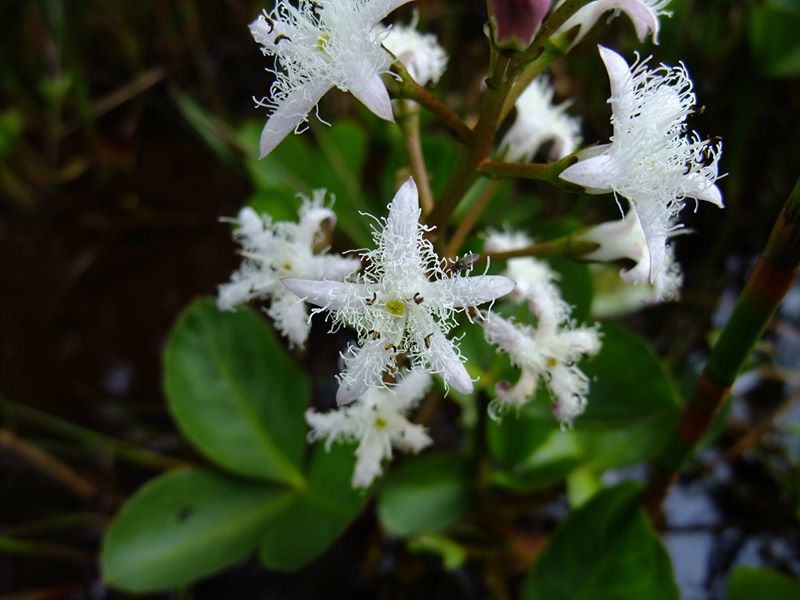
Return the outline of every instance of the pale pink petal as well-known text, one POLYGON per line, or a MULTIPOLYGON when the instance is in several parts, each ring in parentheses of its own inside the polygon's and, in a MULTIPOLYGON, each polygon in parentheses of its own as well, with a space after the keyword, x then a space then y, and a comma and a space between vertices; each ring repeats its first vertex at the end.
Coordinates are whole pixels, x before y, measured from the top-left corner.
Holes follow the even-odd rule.
POLYGON ((626 13, 630 19, 636 31, 637 36, 640 42, 644 42, 647 35, 648 31, 652 31, 652 40, 656 45, 658 42, 659 22, 657 14, 641 0, 615 0, 616 7, 626 13))

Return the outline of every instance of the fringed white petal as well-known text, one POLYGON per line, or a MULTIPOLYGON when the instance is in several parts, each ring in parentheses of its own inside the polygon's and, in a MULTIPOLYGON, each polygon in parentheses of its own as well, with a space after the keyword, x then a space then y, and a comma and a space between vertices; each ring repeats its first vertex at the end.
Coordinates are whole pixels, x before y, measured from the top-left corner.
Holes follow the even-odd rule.
POLYGON ((318 103, 322 97, 333 85, 320 81, 313 83, 309 82, 304 86, 295 90, 284 98, 269 117, 262 131, 260 139, 260 158, 264 158, 272 152, 288 134, 294 131, 302 123, 306 120, 309 113, 318 103))

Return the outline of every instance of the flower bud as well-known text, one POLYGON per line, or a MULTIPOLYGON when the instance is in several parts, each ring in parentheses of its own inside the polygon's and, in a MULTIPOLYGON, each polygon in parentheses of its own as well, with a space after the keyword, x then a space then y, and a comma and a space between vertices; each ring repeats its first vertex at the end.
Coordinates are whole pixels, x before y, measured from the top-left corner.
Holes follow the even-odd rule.
POLYGON ((529 46, 551 6, 553 0, 487 0, 494 44, 498 47, 504 49, 522 50, 529 46))

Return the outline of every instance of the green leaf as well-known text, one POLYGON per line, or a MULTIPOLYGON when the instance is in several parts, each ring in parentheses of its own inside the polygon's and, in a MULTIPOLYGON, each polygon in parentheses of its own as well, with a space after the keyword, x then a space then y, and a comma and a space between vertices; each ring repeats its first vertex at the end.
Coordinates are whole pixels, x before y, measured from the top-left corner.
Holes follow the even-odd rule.
POLYGON ((625 483, 597 494, 592 500, 570 515, 561 523, 544 551, 524 581, 522 595, 525 600, 642 600, 678 600, 679 596, 668 554, 651 528, 639 504, 639 493, 637 485, 625 483))
POLYGON ((333 446, 328 453, 322 444, 316 448, 311 464, 307 490, 294 495, 291 502, 269 519, 260 546, 260 555, 264 563, 271 568, 285 570, 299 569, 324 552, 358 514, 369 496, 365 491, 352 489, 351 480, 354 467, 353 446, 340 444, 333 446))
MULTIPOLYGON (((313 189, 324 188, 336 197, 334 209, 338 217, 338 226, 360 246, 366 246, 370 244, 369 223, 358 211, 369 211, 370 207, 363 196, 361 181, 367 148, 367 136, 359 126, 349 121, 337 121, 332 127, 316 126, 312 134, 287 136, 269 156, 259 161, 255 152, 245 156, 245 165, 254 187, 259 210, 267 213, 277 220, 296 220, 299 203, 293 196, 297 193, 309 194, 313 189)), ((251 122, 243 127, 238 137, 242 146, 257 149, 262 124, 251 122)), ((382 206, 389 203, 390 198, 386 198, 382 206)))
POLYGON ((255 548, 269 517, 289 501, 291 494, 282 488, 238 481, 202 470, 181 469, 167 473, 143 486, 124 506, 105 537, 101 555, 101 567, 104 580, 113 585, 132 592, 154 591, 186 584, 211 574, 242 559, 255 548))
POLYGON ((264 320, 248 308, 240 308, 235 312, 220 312, 212 300, 199 300, 183 312, 171 335, 164 356, 165 388, 172 414, 184 435, 207 457, 225 468, 242 475, 288 483, 300 488, 305 484, 300 469, 305 447, 306 428, 303 413, 309 404, 310 388, 305 372, 289 358, 264 320))
POLYGON ((800 598, 800 580, 766 568, 740 567, 732 572, 728 585, 727 600, 751 600, 756 598, 760 600, 787 600, 793 598, 800 598))
POLYGON ((408 541, 408 549, 412 552, 434 554, 440 557, 444 568, 448 570, 454 570, 462 567, 468 558, 468 553, 465 547, 453 540, 445 536, 438 534, 425 534, 410 538, 408 541))
POLYGON ((473 467, 466 458, 455 454, 439 453, 409 459, 388 477, 378 499, 378 516, 383 527, 390 533, 400 536, 407 536, 418 533, 430 533, 442 531, 459 520, 470 511, 473 500, 473 467))
POLYGON ((680 407, 674 386, 666 371, 647 343, 637 336, 618 327, 607 324, 602 327, 603 345, 601 352, 586 364, 585 372, 593 380, 586 412, 577 419, 573 435, 585 458, 585 466, 600 469, 620 467, 647 460, 657 455, 680 416, 680 407))
POLYGON ((750 45, 757 61, 765 75, 773 77, 791 77, 800 73, 800 17, 800 13, 796 6, 790 7, 787 1, 786 6, 776 2, 773 6, 755 6, 751 8, 748 24, 748 34, 750 45))
POLYGON ((493 483, 515 490, 531 490, 563 480, 577 465, 597 471, 634 464, 651 458, 657 454, 680 415, 680 409, 673 385, 663 367, 645 342, 636 336, 616 326, 605 324, 601 329, 603 344, 598 355, 583 362, 581 367, 592 380, 586 412, 576 419, 573 430, 561 431, 550 410, 550 397, 543 384, 537 392, 536 397, 517 413, 511 411, 505 414, 501 422, 487 424, 488 445, 492 456, 501 468, 493 477, 493 483))

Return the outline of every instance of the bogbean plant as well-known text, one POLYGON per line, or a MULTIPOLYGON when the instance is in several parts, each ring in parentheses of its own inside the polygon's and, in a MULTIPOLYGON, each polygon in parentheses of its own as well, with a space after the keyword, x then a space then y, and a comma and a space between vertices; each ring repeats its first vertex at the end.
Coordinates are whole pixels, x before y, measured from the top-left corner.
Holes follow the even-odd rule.
MULTIPOLYGON (((593 285, 587 264, 624 261, 618 275, 628 309, 677 299, 683 281, 673 244, 683 231, 679 216, 689 198, 724 208, 719 178, 720 143, 689 131, 686 119, 698 108, 687 66, 627 55, 601 45, 594 59, 607 73, 612 134, 607 143, 583 146, 581 121, 568 102, 558 102, 547 70, 608 18, 629 18, 639 40, 656 42, 669 0, 487 0, 489 57, 477 120, 472 127, 426 88, 439 80, 448 65, 448 52, 414 22, 386 24, 394 11, 412 0, 279 0, 249 26, 253 37, 268 58, 273 82, 258 106, 268 109, 258 150, 268 169, 250 163, 261 180, 316 181, 315 148, 298 136, 309 125, 338 170, 362 162, 366 139, 350 122, 329 126, 317 114, 317 103, 334 87, 350 93, 402 140, 406 175, 370 214, 353 179, 336 198, 327 189, 299 190, 299 213, 287 215, 288 200, 271 214, 259 212, 257 202, 229 220, 243 260, 214 302, 198 301, 178 320, 165 353, 165 389, 174 418, 183 433, 215 467, 175 470, 145 485, 125 506, 111 528, 103 550, 104 577, 113 585, 138 592, 188 584, 243 559, 257 548, 264 565, 276 569, 300 569, 324 552, 375 497, 380 528, 407 540, 409 551, 438 555, 449 570, 477 561, 493 594, 513 580, 520 566, 532 564, 521 590, 529 598, 673 598, 678 597, 668 557, 640 507, 640 489, 634 482, 604 488, 603 471, 656 458, 661 468, 648 491, 653 515, 671 478, 700 436, 682 442, 680 460, 664 461, 659 453, 674 431, 679 432, 680 403, 665 371, 640 338, 589 316, 593 285), (617 203, 621 216, 607 223, 557 224, 548 230, 529 213, 510 228, 503 210, 485 210, 505 178, 540 181, 576 194, 603 194, 602 202, 617 203), (565 482, 571 510, 535 561, 516 550, 534 533, 516 525, 536 513, 535 492, 565 482), (462 149, 433 191, 425 150, 431 138, 462 149), (461 406, 461 418, 441 429, 450 432, 438 441, 432 425, 452 418, 451 399, 461 406), (328 371, 315 378, 314 406, 308 372, 297 361, 328 371), (368 247, 330 250, 333 240, 354 239, 368 247), (503 504, 515 494, 529 500, 518 513, 503 504), (327 339, 310 334, 313 327, 338 334, 327 339), (336 231, 338 215, 346 220, 344 236, 336 231), (397 453, 420 454, 404 458, 396 468, 397 453)), ((729 365, 726 376, 734 377, 739 364, 729 365)))

